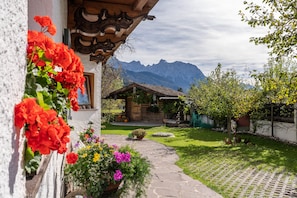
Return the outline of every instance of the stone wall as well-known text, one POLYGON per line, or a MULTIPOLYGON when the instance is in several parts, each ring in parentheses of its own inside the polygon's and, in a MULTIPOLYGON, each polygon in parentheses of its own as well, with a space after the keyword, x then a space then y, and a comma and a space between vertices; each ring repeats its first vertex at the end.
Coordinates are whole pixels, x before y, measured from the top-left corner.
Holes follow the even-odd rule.
POLYGON ((20 133, 14 127, 14 106, 21 101, 23 95, 24 89, 26 69, 26 54, 27 32, 27 6, 27 0, 2 0, 0 4, 0 85, 0 143, 1 147, 0 152, 0 156, 1 160, 0 165, 0 197, 7 198, 13 197, 20 198, 25 196, 25 180, 22 167, 23 137, 19 135, 20 133))

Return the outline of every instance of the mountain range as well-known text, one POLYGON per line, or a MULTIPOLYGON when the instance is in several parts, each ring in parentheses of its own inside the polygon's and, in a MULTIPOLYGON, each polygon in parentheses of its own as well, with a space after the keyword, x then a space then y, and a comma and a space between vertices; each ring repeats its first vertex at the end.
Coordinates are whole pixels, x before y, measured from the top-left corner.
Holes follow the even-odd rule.
POLYGON ((132 82, 148 84, 161 86, 168 87, 175 90, 182 89, 183 92, 187 92, 190 88, 191 85, 197 81, 201 80, 205 78, 205 76, 197 66, 192 64, 183 62, 177 61, 170 63, 165 60, 161 59, 158 64, 148 65, 142 65, 140 61, 124 62, 119 60, 115 58, 111 58, 108 63, 115 68, 121 68, 122 72, 122 76, 124 80, 125 85, 132 83, 132 82))

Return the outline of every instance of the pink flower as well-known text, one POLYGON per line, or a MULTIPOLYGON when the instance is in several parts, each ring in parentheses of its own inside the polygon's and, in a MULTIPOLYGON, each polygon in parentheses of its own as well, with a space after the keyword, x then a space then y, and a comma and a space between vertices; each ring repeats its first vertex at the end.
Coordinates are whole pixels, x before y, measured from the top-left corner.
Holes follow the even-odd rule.
POLYGON ((131 160, 131 156, 129 152, 125 152, 127 153, 123 154, 123 161, 126 162, 130 162, 131 160))
POLYGON ((130 162, 131 158, 131 156, 129 152, 124 153, 116 152, 118 151, 114 152, 114 156, 116 160, 117 163, 128 162, 130 162))
POLYGON ((122 172, 120 170, 116 170, 115 174, 114 175, 114 180, 117 181, 121 180, 123 177, 122 172))

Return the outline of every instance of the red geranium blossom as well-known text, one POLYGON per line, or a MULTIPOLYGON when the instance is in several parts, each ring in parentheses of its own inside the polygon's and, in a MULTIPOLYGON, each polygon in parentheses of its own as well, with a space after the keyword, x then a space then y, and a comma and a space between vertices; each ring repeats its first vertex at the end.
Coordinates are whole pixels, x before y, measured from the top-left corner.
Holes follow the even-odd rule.
POLYGON ((42 16, 35 16, 34 19, 36 22, 40 24, 42 28, 46 27, 48 32, 52 35, 54 35, 56 32, 56 28, 54 24, 53 24, 51 19, 49 18, 51 17, 46 16, 40 17, 42 16))
POLYGON ((77 162, 78 158, 78 154, 76 153, 72 153, 74 152, 70 153, 66 155, 66 159, 68 164, 75 164, 77 162))
MULTIPOLYGON (((68 48, 67 46, 62 43, 55 43, 52 39, 48 37, 42 32, 32 31, 28 31, 28 36, 27 59, 29 60, 37 66, 43 67, 46 65, 45 61, 45 57, 48 63, 54 70, 57 66, 62 70, 55 74, 49 73, 49 76, 56 81, 61 83, 63 87, 69 90, 68 96, 71 106, 73 110, 77 111, 79 108, 77 100, 77 92, 79 88, 83 94, 84 92, 84 83, 85 79, 83 74, 84 68, 81 62, 79 57, 75 54, 73 50, 68 48), (39 54, 44 54, 44 56, 40 56, 39 54)), ((37 16, 34 18, 43 28, 48 27, 47 31, 49 31, 49 27, 54 26, 51 21, 49 17, 43 17, 37 16)))
POLYGON ((15 106, 15 126, 19 128, 24 127, 27 144, 33 152, 38 151, 42 154, 48 154, 52 151, 56 151, 59 153, 65 153, 67 149, 66 145, 70 140, 70 127, 60 115, 63 115, 66 109, 71 108, 78 111, 77 92, 79 88, 84 93, 84 83, 85 79, 83 74, 84 68, 79 58, 72 49, 68 49, 68 47, 61 43, 55 43, 52 39, 45 35, 46 31, 53 36, 56 32, 56 27, 48 16, 35 16, 34 20, 41 25, 41 32, 33 31, 28 31, 27 60, 27 79, 33 79, 30 81, 26 81, 26 90, 25 95, 32 98, 26 98, 20 103, 15 106), (40 85, 44 91, 43 92, 35 90, 40 85), (57 101, 48 96, 58 97, 57 101))
POLYGON ((57 150, 58 153, 63 153, 67 151, 66 144, 70 141, 69 137, 70 133, 70 128, 62 118, 57 115, 56 111, 52 110, 45 110, 37 104, 35 98, 25 98, 23 101, 15 106, 15 125, 20 128, 25 125, 25 134, 27 141, 28 146, 34 151, 38 151, 42 154, 49 154, 51 150, 57 150))

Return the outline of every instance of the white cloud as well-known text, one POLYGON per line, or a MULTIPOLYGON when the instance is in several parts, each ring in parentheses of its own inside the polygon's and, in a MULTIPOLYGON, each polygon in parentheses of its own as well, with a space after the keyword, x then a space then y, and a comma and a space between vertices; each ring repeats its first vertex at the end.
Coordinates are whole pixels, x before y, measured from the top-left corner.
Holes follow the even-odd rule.
POLYGON ((236 0, 190 0, 186 1, 174 0, 159 1, 153 9, 150 14, 156 16, 155 21, 143 21, 128 38, 128 43, 136 50, 132 52, 126 49, 116 52, 116 56, 123 61, 128 61, 137 60, 146 65, 151 65, 158 62, 162 58, 169 62, 180 61, 191 63, 197 65, 206 76, 216 67, 219 62, 222 63, 223 69, 232 68, 242 75, 253 69, 261 70, 262 66, 267 62, 267 50, 265 46, 256 46, 248 41, 250 37, 263 34, 264 32, 258 29, 253 29, 243 22, 238 14, 240 10, 244 10, 244 5, 242 1, 236 0))

